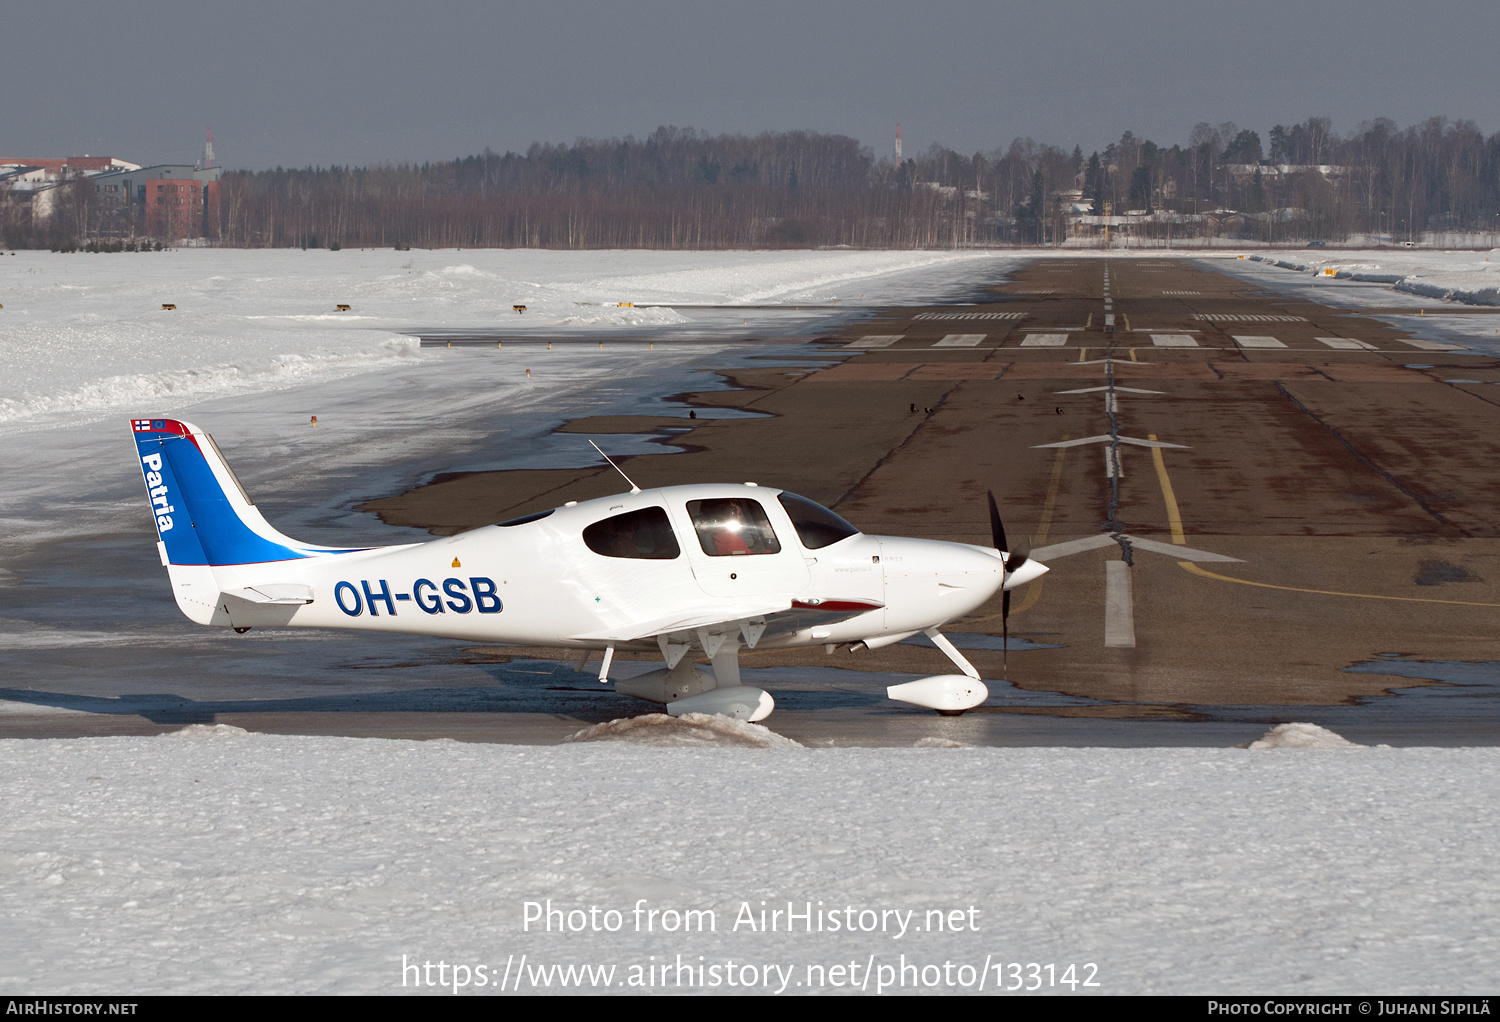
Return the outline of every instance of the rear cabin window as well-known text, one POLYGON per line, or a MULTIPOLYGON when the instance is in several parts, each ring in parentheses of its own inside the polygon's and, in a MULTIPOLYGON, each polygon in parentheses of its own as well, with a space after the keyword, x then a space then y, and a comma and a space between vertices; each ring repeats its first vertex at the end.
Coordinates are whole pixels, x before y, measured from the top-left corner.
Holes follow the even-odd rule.
POLYGON ((762 507, 757 501, 745 497, 688 501, 687 508, 703 552, 710 556, 729 556, 780 553, 780 544, 762 507))
POLYGON ((582 534, 586 546, 595 553, 610 557, 641 559, 672 559, 680 556, 680 548, 673 532, 665 508, 654 506, 614 516, 585 527, 582 534))
POLYGON ((788 514, 803 546, 808 549, 821 549, 859 532, 856 528, 832 511, 806 498, 787 492, 782 492, 777 497, 788 514))

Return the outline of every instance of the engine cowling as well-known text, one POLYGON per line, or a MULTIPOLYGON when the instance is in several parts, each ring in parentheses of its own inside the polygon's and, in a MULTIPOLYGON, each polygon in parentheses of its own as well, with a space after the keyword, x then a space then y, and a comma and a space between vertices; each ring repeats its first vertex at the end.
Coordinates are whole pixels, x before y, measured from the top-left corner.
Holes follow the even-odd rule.
POLYGON ((980 705, 988 698, 989 691, 982 681, 962 675, 943 675, 923 678, 887 688, 887 694, 890 699, 934 710, 943 715, 957 715, 980 705))

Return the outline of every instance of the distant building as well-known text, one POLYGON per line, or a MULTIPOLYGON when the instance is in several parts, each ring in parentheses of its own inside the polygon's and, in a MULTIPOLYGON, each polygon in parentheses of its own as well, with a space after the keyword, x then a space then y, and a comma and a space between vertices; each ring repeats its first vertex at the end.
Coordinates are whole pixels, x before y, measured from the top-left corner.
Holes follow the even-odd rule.
POLYGON ((60 158, 0 157, 0 189, 12 199, 30 205, 32 218, 44 220, 51 216, 56 187, 68 181, 113 172, 137 170, 139 165, 111 157, 94 157, 86 155, 60 158))
POLYGON ((93 157, 86 155, 61 158, 0 158, 0 172, 17 167, 35 168, 42 171, 51 179, 55 180, 79 176, 86 176, 112 170, 138 170, 140 165, 110 157, 93 157))
POLYGON ((1272 164, 1268 161, 1258 164, 1223 164, 1221 169, 1238 178, 1253 178, 1258 172, 1266 180, 1298 174, 1318 174, 1326 178, 1340 178, 1348 175, 1350 167, 1336 165, 1300 164, 1272 164))
POLYGON ((208 236, 216 219, 221 167, 201 168, 189 165, 158 165, 99 174, 92 179, 102 202, 113 214, 117 222, 126 219, 137 219, 146 235, 170 241, 208 236))

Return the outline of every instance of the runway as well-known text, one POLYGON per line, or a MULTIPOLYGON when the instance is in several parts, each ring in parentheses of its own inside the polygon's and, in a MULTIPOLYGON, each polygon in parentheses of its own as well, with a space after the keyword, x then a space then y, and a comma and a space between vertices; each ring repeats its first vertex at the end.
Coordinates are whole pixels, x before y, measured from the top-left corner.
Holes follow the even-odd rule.
MULTIPOLYGON (((554 457, 578 433, 598 436, 643 487, 718 479, 779 485, 830 505, 866 532, 988 542, 985 490, 995 491, 1013 539, 1023 537, 1052 572, 1015 595, 1010 634, 1023 646, 1001 655, 998 603, 948 628, 991 685, 991 704, 952 720, 883 700, 884 685, 947 669, 937 650, 911 642, 850 656, 816 649, 745 655, 747 678, 779 699, 772 726, 810 745, 899 745, 935 735, 980 745, 1234 745, 1254 739, 1275 722, 1310 719, 1370 744, 1492 744, 1500 740, 1496 540, 1500 360, 1448 330, 1423 330, 1436 307, 1351 308, 1337 288, 1279 288, 1262 268, 1187 259, 1047 257, 963 290, 962 304, 842 309, 796 342, 762 343, 727 327, 723 334, 718 388, 681 390, 634 414, 622 391, 595 413, 583 395, 569 400, 566 421, 519 447, 449 465, 432 449, 415 465, 381 470, 399 492, 338 506, 377 513, 387 524, 442 535, 617 490, 617 476, 588 459, 554 457)), ((28 685, 0 692, 15 712, 0 713, 0 734, 19 736, 152 733, 211 720, 269 732, 551 743, 595 721, 651 710, 575 672, 562 650, 471 647, 384 635, 357 645, 335 636, 209 635, 179 622, 147 559, 140 582, 157 626, 193 634, 176 663, 197 672, 190 684, 101 688, 112 704, 76 694, 89 686, 28 685)), ((629 344, 650 351, 651 331, 585 338, 509 332, 472 332, 453 345, 454 372, 476 378, 523 343, 528 367, 586 359, 597 341, 613 359, 629 344)), ((98 550, 80 548, 65 577, 83 581, 98 550)), ((134 677, 150 664, 126 651, 113 662, 134 677)), ((297 504, 294 516, 318 524, 323 512, 297 504)), ((654 667, 619 656, 622 673, 654 667)), ((113 669, 89 660, 88 678, 113 669)), ((294 510, 285 493, 268 507, 294 510)))

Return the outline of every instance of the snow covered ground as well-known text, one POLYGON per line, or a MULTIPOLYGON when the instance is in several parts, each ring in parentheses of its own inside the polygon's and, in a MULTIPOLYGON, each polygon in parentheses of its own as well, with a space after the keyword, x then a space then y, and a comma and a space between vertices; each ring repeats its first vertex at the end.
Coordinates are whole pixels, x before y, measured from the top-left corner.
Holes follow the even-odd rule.
POLYGON ((1500 750, 703 749, 601 743, 547 748, 366 739, 288 738, 243 733, 0 743, 0 993, 118 992, 383 993, 422 990, 463 977, 469 994, 514 990, 531 991, 554 966, 614 966, 610 989, 632 981, 724 991, 727 962, 752 989, 833 990, 835 977, 869 992, 906 974, 906 989, 974 990, 988 960, 988 984, 1048 982, 1071 966, 1105 993, 1479 993, 1500 984, 1500 890, 1489 879, 1500 838, 1500 750), (760 911, 787 907, 802 914, 811 902, 814 931, 782 914, 773 933, 760 930, 760 911), (685 932, 671 911, 712 910, 715 930, 685 932), (663 979, 645 970, 680 958, 695 970, 663 979))
POLYGON ((1015 259, 990 253, 833 252, 751 253, 568 252, 492 250, 410 252, 181 249, 162 253, 68 254, 25 252, 0 257, 0 429, 48 417, 49 422, 150 403, 164 413, 208 397, 277 390, 388 367, 416 356, 412 328, 664 330, 691 324, 691 317, 670 309, 622 307, 620 302, 743 305, 892 301, 930 295, 978 268, 1015 259), (515 303, 528 306, 523 319, 511 310, 515 303))

